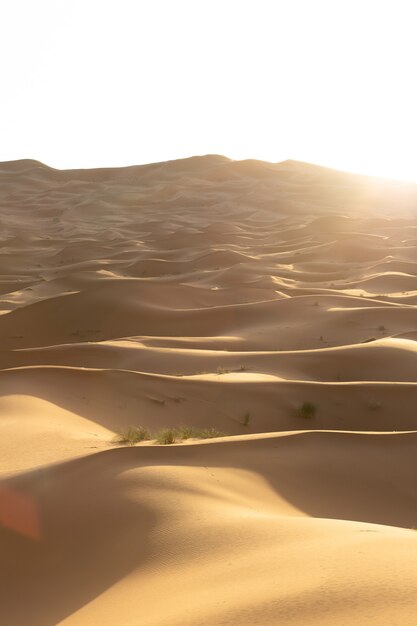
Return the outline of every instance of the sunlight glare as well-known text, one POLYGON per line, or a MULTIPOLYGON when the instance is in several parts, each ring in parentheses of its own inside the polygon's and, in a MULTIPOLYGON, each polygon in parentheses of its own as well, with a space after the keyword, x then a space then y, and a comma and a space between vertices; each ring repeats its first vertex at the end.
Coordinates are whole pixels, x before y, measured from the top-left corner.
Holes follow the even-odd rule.
POLYGON ((256 0, 167 1, 117 0, 15 0, 0 7, 2 30, 0 49, 3 58, 1 136, 0 159, 34 158, 56 167, 96 167, 151 162, 209 153, 223 154, 233 159, 256 158, 275 162, 291 158, 369 174, 417 180, 417 126, 416 122, 417 98, 414 77, 417 46, 413 1, 334 0, 256 0))

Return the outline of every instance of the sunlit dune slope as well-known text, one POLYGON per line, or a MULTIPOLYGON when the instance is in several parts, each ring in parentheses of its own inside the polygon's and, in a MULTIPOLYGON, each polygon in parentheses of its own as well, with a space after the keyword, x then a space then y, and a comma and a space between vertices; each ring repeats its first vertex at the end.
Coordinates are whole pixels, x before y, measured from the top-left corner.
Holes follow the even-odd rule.
POLYGON ((4 573, 2 611, 8 624, 58 624, 110 623, 136 624, 139 617, 145 624, 248 624, 349 623, 353 618, 370 625, 379 620, 410 624, 415 602, 412 580, 417 573, 414 532, 393 527, 414 524, 416 504, 414 484, 416 435, 412 434, 382 435, 322 432, 302 432, 281 436, 247 437, 196 445, 109 450, 85 458, 26 473, 4 483, 0 497, 16 511, 6 519, 2 537, 2 566, 4 573))
POLYGON ((417 186, 340 172, 301 162, 232 161, 220 155, 207 156, 126 168, 58 171, 32 159, 0 163, 0 546, 0 623, 12 626, 138 626, 352 626, 414 626, 416 613, 417 444, 417 186), (167 445, 157 444, 157 431, 186 425, 200 429, 196 436, 167 445), (117 444, 117 436, 131 426, 145 426, 151 439, 131 447, 117 444), (201 439, 203 429, 215 429, 217 438, 201 439))

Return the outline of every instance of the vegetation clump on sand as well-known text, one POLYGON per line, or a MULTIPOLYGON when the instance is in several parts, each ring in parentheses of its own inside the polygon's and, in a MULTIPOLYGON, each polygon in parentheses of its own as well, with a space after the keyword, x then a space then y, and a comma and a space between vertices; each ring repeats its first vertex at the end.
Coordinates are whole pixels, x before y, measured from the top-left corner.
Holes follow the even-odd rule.
POLYGON ((137 427, 130 426, 127 430, 120 432, 116 437, 116 442, 127 445, 133 445, 137 443, 142 441, 151 439, 151 436, 149 430, 141 426, 137 427))
POLYGON ((203 429, 196 428, 192 426, 184 425, 177 428, 169 428, 161 430, 152 435, 149 430, 143 427, 130 427, 125 431, 120 432, 116 437, 115 443, 127 445, 134 445, 142 441, 154 439, 158 444, 165 445, 169 445, 181 441, 193 438, 198 439, 206 439, 226 436, 226 434, 212 427, 203 429))
POLYGON ((309 401, 306 401, 302 403, 302 404, 298 409, 295 416, 303 418, 310 419, 315 417, 317 412, 317 406, 313 403, 309 401))
POLYGON ((156 440, 159 444, 166 445, 172 444, 176 442, 177 438, 177 434, 175 430, 176 429, 163 429, 156 434, 156 440))
POLYGON ((210 438, 225 436, 225 433, 221 432, 214 428, 199 429, 192 426, 185 425, 175 429, 178 439, 182 439, 199 438, 203 439, 210 438))

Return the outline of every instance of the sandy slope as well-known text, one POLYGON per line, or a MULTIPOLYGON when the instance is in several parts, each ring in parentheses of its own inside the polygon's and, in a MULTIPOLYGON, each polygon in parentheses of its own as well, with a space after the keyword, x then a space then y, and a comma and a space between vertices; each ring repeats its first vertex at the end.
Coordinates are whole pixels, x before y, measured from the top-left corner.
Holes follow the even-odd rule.
POLYGON ((416 623, 417 527, 417 376, 417 187, 351 175, 300 163, 234 162, 217 155, 122 169, 58 171, 31 160, 0 163, 0 472, 0 622, 12 626, 99 625, 144 626, 363 625, 408 626, 416 623), (112 444, 114 434, 132 424, 154 429, 185 424, 219 429, 229 437, 161 446, 148 442, 129 449, 112 444), (303 401, 313 402, 318 410, 311 420, 296 416, 303 401))

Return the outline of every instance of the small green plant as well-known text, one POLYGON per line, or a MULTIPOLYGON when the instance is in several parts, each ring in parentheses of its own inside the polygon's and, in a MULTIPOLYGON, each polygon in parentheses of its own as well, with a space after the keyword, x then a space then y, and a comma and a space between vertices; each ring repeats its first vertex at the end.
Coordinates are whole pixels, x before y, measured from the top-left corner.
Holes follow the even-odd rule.
POLYGON ((315 417, 317 412, 317 406, 313 403, 309 401, 305 401, 299 408, 296 415, 299 417, 303 418, 310 419, 315 417))
POLYGON ((151 438, 150 433, 147 428, 141 427, 135 427, 131 426, 125 431, 119 433, 116 438, 116 442, 127 445, 135 445, 135 444, 145 440, 149 440, 151 438))
POLYGON ((159 444, 164 445, 169 445, 175 443, 177 438, 177 434, 175 430, 173 429, 163 429, 156 434, 156 439, 159 444))
POLYGON ((246 412, 243 418, 242 425, 244 426, 248 426, 250 421, 251 416, 249 412, 246 412))

